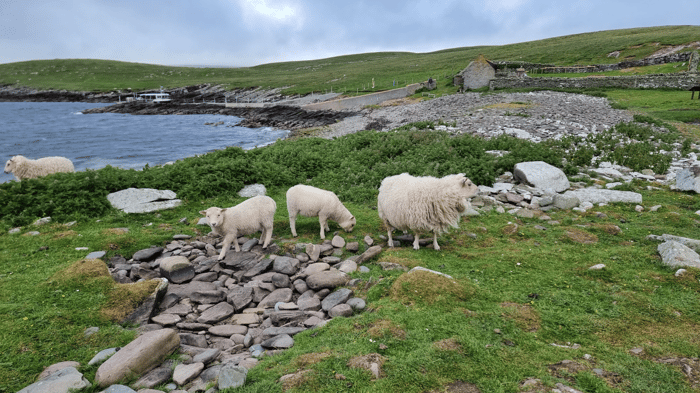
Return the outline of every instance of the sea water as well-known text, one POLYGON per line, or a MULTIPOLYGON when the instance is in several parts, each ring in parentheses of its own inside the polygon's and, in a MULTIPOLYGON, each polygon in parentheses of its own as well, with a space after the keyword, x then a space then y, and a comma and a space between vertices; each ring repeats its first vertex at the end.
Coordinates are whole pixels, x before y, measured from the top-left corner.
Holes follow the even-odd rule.
MULTIPOLYGON (((69 158, 77 171, 102 168, 108 165, 128 169, 141 169, 147 164, 151 166, 158 165, 232 146, 248 149, 269 144, 287 135, 288 131, 269 128, 248 128, 237 126, 241 118, 223 115, 136 115, 111 113, 95 114, 82 114, 82 110, 109 105, 102 103, 62 103, 0 102, 0 158, 2 165, 13 156, 22 155, 32 159, 50 156, 61 156, 69 158)), ((15 176, 2 172, 0 176, 0 182, 11 181, 15 176)))

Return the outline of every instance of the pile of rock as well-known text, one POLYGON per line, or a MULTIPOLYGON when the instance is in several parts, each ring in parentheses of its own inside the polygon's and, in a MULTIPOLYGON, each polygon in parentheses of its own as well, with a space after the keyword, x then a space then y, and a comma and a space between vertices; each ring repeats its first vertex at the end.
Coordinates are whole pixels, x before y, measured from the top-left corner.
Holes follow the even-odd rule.
MULTIPOLYGON (((140 325, 141 336, 120 351, 114 348, 104 350, 114 355, 99 367, 94 381, 100 386, 110 386, 129 376, 139 378, 132 387, 147 389, 170 382, 170 389, 185 388, 191 391, 204 391, 204 385, 217 382, 219 389, 232 386, 229 382, 234 378, 240 386, 245 380, 246 371, 257 363, 259 357, 292 347, 294 334, 323 325, 331 318, 350 315, 365 309, 365 300, 353 296, 353 287, 359 283, 347 274, 357 270, 362 263, 378 255, 382 250, 368 235, 362 244, 355 242, 346 243, 345 239, 337 235, 321 244, 290 244, 290 252, 283 255, 276 243, 263 250, 256 239, 238 238, 243 245, 241 252, 228 252, 225 259, 217 262, 222 240, 206 236, 193 239, 186 235, 176 235, 175 240, 163 247, 153 247, 136 252, 130 260, 117 256, 108 261, 109 269, 116 282, 125 283, 155 279, 163 281, 154 295, 129 317, 126 321, 140 325), (172 360, 164 360, 177 349, 183 354, 180 364, 175 367, 172 360), (354 254, 346 260, 340 257, 349 253, 354 254)), ((27 388, 26 392, 56 391, 49 377, 27 388), (48 386, 50 390, 34 390, 37 384, 48 386)), ((85 380, 79 375, 63 371, 75 382, 85 380)), ((105 353, 99 353, 93 362, 104 361, 105 353)))

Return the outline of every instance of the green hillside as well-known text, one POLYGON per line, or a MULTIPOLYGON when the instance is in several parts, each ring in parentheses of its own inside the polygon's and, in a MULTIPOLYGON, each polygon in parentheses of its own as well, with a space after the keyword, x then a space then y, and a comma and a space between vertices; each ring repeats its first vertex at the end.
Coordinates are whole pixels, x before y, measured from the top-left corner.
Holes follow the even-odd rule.
POLYGON ((424 80, 431 77, 440 79, 458 72, 479 54, 483 54, 492 61, 518 61, 564 65, 604 64, 644 58, 665 47, 681 45, 697 41, 700 36, 700 26, 664 26, 594 32, 499 46, 483 46, 448 49, 430 53, 386 52, 357 54, 309 61, 274 63, 242 68, 209 68, 177 67, 92 59, 57 59, 0 64, 0 85, 14 85, 40 89, 63 89, 75 91, 111 91, 131 89, 135 91, 150 89, 179 87, 206 83, 225 85, 228 89, 254 87, 284 87, 287 94, 292 94, 331 90, 354 91, 368 88, 374 78, 376 89, 388 89, 393 86, 424 80), (617 58, 607 57, 612 51, 621 51, 617 58))

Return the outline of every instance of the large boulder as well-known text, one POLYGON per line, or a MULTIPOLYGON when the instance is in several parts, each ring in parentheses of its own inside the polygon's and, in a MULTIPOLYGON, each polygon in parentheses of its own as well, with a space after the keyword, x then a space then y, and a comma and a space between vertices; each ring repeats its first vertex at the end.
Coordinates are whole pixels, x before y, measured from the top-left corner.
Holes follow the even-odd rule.
POLYGON ((78 371, 75 367, 66 367, 49 375, 45 378, 38 381, 20 390, 19 393, 67 393, 74 390, 86 388, 90 386, 89 381, 83 377, 83 374, 78 371))
POLYGON ((177 332, 173 329, 166 328, 148 332, 138 337, 133 341, 124 347, 99 367, 95 375, 95 382, 101 387, 108 386, 129 378, 139 377, 159 365, 180 346, 180 338, 177 332))
POLYGON ((516 180, 520 182, 539 189, 546 190, 550 190, 554 192, 563 192, 569 188, 570 184, 566 176, 562 170, 543 161, 536 161, 534 162, 525 162, 516 164, 514 168, 513 175, 516 180))
POLYGON ((693 167, 684 169, 679 172, 676 177, 676 189, 683 191, 693 191, 700 194, 700 167, 695 166, 693 167))
POLYGON ((173 208, 181 205, 182 201, 176 198, 176 194, 172 191, 168 190, 144 189, 131 188, 113 193, 107 195, 107 199, 114 208, 121 210, 127 213, 144 213, 173 208))
POLYGON ((584 202, 589 202, 593 204, 606 203, 629 203, 642 204, 642 195, 638 193, 629 191, 620 191, 604 189, 586 188, 585 189, 571 190, 564 193, 565 196, 574 196, 578 198, 582 204, 584 202))
POLYGON ((700 255, 688 247, 676 241, 666 241, 658 246, 657 249, 662 259, 663 264, 674 268, 689 267, 700 268, 700 255))

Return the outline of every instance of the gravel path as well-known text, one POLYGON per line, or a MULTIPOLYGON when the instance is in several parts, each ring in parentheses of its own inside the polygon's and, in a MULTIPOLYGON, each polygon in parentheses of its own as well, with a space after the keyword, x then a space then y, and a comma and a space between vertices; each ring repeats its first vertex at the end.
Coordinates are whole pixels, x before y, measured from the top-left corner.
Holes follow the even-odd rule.
POLYGON ((472 134, 489 138, 505 133, 514 135, 520 138, 538 141, 570 135, 585 135, 607 129, 620 122, 628 122, 632 120, 632 115, 629 111, 612 109, 607 99, 578 94, 544 91, 542 92, 482 94, 478 93, 457 94, 411 104, 397 105, 388 102, 383 107, 376 109, 362 109, 360 115, 348 117, 322 131, 320 135, 329 139, 366 129, 389 130, 413 122, 428 120, 438 123, 440 120, 448 125, 442 128, 455 134, 472 134))

